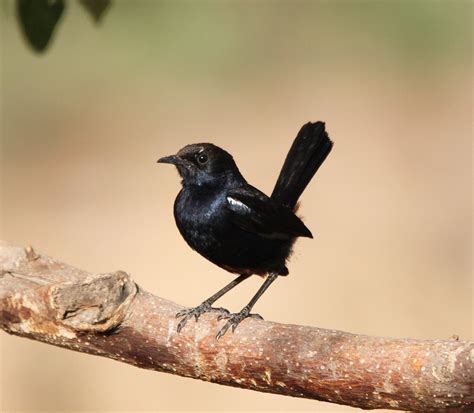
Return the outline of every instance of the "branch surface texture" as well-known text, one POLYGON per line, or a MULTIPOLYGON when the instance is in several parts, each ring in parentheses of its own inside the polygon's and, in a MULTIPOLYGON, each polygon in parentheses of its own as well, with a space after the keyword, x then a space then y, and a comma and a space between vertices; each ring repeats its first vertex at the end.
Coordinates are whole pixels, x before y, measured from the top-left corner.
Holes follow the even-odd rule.
POLYGON ((146 292, 138 287, 127 273, 120 271, 104 274, 92 274, 35 252, 31 247, 23 248, 0 242, 0 328, 9 333, 73 350, 110 358, 144 368, 252 390, 313 399, 368 409, 382 408, 425 412, 430 411, 474 411, 474 342, 455 340, 422 340, 379 338, 311 327, 281 324, 262 320, 248 319, 239 326, 234 334, 228 333, 217 342, 215 335, 221 324, 212 313, 202 316, 198 323, 189 322, 180 334, 176 333, 177 321, 174 315, 184 307, 146 292))

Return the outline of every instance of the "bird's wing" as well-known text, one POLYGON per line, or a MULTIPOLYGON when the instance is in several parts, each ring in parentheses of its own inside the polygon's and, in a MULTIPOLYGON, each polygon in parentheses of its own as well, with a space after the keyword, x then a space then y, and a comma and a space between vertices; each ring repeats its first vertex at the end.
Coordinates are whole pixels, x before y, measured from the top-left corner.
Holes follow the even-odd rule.
POLYGON ((255 233, 264 237, 273 238, 307 237, 312 238, 311 232, 295 214, 288 208, 277 203, 255 188, 248 185, 249 186, 233 189, 228 191, 226 197, 226 204, 227 208, 230 212, 230 220, 235 224, 245 231, 255 233))

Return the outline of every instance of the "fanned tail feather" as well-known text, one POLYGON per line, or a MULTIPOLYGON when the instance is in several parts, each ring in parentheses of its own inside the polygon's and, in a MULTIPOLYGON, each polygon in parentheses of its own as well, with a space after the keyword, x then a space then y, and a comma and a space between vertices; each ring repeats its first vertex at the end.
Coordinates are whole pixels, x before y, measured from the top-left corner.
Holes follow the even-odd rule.
POLYGON ((271 197, 290 208, 294 209, 300 196, 310 181, 330 152, 333 146, 333 142, 329 138, 323 122, 318 121, 314 123, 309 122, 302 127, 294 141, 289 151, 273 191, 271 197))

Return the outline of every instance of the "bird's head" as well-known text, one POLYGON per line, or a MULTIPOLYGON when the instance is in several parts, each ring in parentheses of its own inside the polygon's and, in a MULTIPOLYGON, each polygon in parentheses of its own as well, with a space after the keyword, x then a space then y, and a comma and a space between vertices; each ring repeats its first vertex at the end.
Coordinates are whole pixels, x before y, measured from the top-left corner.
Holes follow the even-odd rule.
POLYGON ((229 153, 217 146, 209 143, 201 143, 188 145, 179 150, 177 154, 160 158, 157 162, 173 164, 177 167, 179 173, 182 178, 182 184, 186 185, 209 186, 218 185, 227 182, 244 180, 238 169, 233 158, 229 153))

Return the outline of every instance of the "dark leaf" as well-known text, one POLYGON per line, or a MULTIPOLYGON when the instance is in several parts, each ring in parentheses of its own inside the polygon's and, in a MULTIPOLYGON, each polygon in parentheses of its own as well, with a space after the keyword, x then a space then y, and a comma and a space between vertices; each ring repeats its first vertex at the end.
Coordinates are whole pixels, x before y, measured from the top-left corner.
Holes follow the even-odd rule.
POLYGON ((80 2, 83 6, 92 16, 95 22, 98 23, 105 11, 109 6, 111 2, 110 0, 80 0, 80 2))
POLYGON ((40 52, 45 50, 51 38, 53 32, 64 10, 65 5, 63 0, 17 0, 17 9, 19 22, 27 40, 34 50, 40 52))

